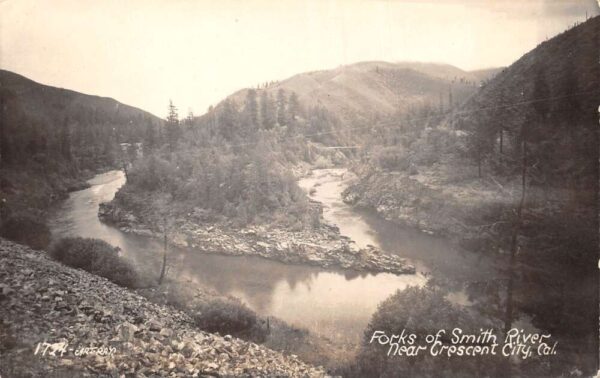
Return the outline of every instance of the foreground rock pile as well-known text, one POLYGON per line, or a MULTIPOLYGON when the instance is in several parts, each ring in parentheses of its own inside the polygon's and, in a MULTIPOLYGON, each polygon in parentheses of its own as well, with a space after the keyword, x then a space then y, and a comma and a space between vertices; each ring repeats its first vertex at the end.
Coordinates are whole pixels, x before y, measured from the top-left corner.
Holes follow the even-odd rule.
POLYGON ((144 377, 215 376, 324 376, 323 370, 305 364, 293 356, 286 356, 258 345, 227 336, 222 337, 195 329, 190 318, 183 313, 151 303, 145 299, 100 277, 64 266, 50 259, 46 254, 0 239, 0 375, 10 377, 38 377, 47 376, 74 377, 103 375, 112 377, 129 376, 144 377))

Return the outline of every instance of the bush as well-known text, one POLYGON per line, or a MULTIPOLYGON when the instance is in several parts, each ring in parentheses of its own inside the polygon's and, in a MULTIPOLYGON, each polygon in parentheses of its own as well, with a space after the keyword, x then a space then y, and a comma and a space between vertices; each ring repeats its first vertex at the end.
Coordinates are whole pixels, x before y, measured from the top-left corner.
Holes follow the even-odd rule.
POLYGON ((207 303, 200 307, 200 311, 194 315, 195 324, 201 329, 213 333, 228 334, 245 339, 250 339, 261 343, 266 337, 267 331, 262 326, 256 314, 241 302, 230 300, 216 299, 207 303))
POLYGON ((495 370, 499 361, 495 356, 451 358, 433 357, 425 352, 413 357, 387 355, 390 346, 370 342, 372 336, 375 331, 383 331, 386 335, 401 334, 403 329, 418 336, 415 345, 426 345, 425 340, 426 335, 433 334, 442 328, 449 332, 455 327, 461 327, 465 332, 475 334, 478 329, 494 328, 492 324, 482 318, 476 319, 465 309, 451 303, 445 298, 446 292, 434 286, 429 285, 425 287, 409 287, 402 291, 398 291, 380 304, 365 331, 364 338, 357 359, 357 364, 345 372, 345 376, 404 376, 437 377, 443 371, 445 377, 456 377, 484 376, 495 370))
POLYGON ((402 171, 407 169, 410 163, 406 151, 402 147, 398 146, 394 146, 390 147, 384 147, 377 149, 374 153, 374 159, 381 168, 388 170, 398 170, 402 171))
POLYGON ((119 285, 131 288, 137 286, 139 280, 136 272, 129 262, 126 261, 119 256, 119 249, 99 239, 83 238, 77 237, 75 238, 64 238, 54 245, 50 252, 51 256, 55 259, 71 267, 83 269, 89 272, 106 278, 119 285))
POLYGON ((49 245, 51 233, 45 223, 42 222, 30 215, 26 214, 18 214, 10 217, 0 228, 0 234, 1 236, 18 243, 27 245, 35 249, 44 249, 49 245))

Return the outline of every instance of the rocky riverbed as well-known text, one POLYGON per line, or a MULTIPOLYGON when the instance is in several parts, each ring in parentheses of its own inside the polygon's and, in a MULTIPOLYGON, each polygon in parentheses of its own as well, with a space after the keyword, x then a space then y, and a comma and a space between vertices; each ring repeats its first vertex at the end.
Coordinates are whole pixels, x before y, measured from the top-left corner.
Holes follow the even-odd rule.
MULTIPOLYGON (((397 256, 387 254, 375 247, 360 248, 350 239, 340 235, 337 227, 323 223, 317 230, 292 231, 261 226, 252 226, 244 228, 223 227, 194 221, 195 214, 193 210, 186 219, 178 219, 170 238, 171 242, 182 247, 190 247, 202 252, 235 255, 257 256, 293 264, 305 264, 330 268, 339 268, 363 272, 386 272, 396 274, 415 274, 415 268, 404 259, 397 256)), ((99 215, 101 220, 119 227, 122 231, 141 235, 161 237, 142 222, 134 213, 119 206, 116 201, 100 204, 99 215)))
POLYGON ((76 377, 104 375, 109 376, 137 376, 289 376, 316 377, 325 375, 323 369, 305 364, 292 355, 286 356, 258 345, 231 337, 207 333, 194 328, 189 316, 172 308, 157 305, 130 291, 84 271, 70 268, 52 260, 44 253, 0 239, 0 375, 9 377, 26 376, 49 376, 76 377))

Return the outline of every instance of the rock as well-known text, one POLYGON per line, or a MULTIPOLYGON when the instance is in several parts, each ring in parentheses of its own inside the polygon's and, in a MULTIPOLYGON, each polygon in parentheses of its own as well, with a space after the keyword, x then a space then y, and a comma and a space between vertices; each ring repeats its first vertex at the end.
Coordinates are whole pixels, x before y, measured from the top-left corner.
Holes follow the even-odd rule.
POLYGON ((51 372, 66 368, 72 376, 190 376, 206 374, 225 376, 325 376, 323 370, 255 344, 245 342, 228 335, 223 337, 203 332, 192 327, 193 320, 187 315, 170 308, 151 303, 133 292, 81 270, 71 269, 25 247, 0 239, 0 276, 3 280, 0 293, 5 293, 4 288, 11 288, 10 301, 14 306, 0 306, 0 317, 9 327, 9 332, 19 332, 19 337, 34 344, 46 340, 52 344, 68 340, 70 348, 79 345, 86 348, 92 342, 97 346, 116 346, 116 352, 110 356, 100 356, 96 354, 74 357, 73 351, 68 351, 63 357, 32 359, 30 348, 14 348, 3 351, 2 362, 9 371, 13 368, 28 372, 29 376, 49 376, 51 372), (57 306, 73 306, 74 312, 56 311, 57 306), (22 273, 26 269, 34 273, 36 280, 22 273), (134 320, 143 316, 143 320, 137 327, 134 320), (63 300, 55 301, 58 296, 63 300))
POLYGON ((161 336, 168 337, 172 337, 173 333, 173 331, 171 329, 167 328, 162 328, 159 333, 161 336))
POLYGON ((120 331, 121 337, 125 340, 129 341, 134 338, 134 333, 138 331, 138 327, 128 322, 124 322, 120 327, 120 331))
POLYGON ((160 332, 162 328, 162 326, 154 319, 150 319, 146 324, 146 326, 150 331, 155 332, 160 332))

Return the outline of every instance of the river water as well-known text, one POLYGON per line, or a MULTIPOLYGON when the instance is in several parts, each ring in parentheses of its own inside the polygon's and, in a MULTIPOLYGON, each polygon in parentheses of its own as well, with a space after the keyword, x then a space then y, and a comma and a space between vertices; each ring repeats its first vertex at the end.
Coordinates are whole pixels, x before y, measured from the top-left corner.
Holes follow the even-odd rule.
MULTIPOLYGON (((379 303, 397 290, 412 285, 424 285, 429 274, 459 282, 477 279, 474 275, 486 276, 493 268, 474 255, 454 249, 444 240, 412 230, 402 228, 366 212, 357 211, 342 202, 340 194, 347 185, 343 169, 314 170, 312 176, 303 179, 298 183, 307 191, 314 187, 311 197, 324 205, 324 219, 339 226, 341 234, 349 237, 362 247, 368 244, 378 246, 387 252, 405 257, 417 267, 418 273, 413 275, 371 274, 330 270, 315 267, 285 264, 256 257, 237 257, 202 253, 193 249, 171 248, 169 258, 174 263, 170 275, 191 285, 200 284, 214 289, 220 293, 237 297, 261 315, 277 317, 289 323, 342 342, 356 343, 379 303)), ((151 238, 128 234, 100 222, 97 215, 99 204, 111 200, 126 180, 120 170, 97 175, 90 181, 91 187, 71 194, 54 213, 50 223, 54 238, 77 236, 99 238, 122 249, 124 256, 132 260, 140 270, 158 272, 162 248, 160 241, 151 238)), ((450 294, 455 302, 467 301, 459 289, 450 294)))

